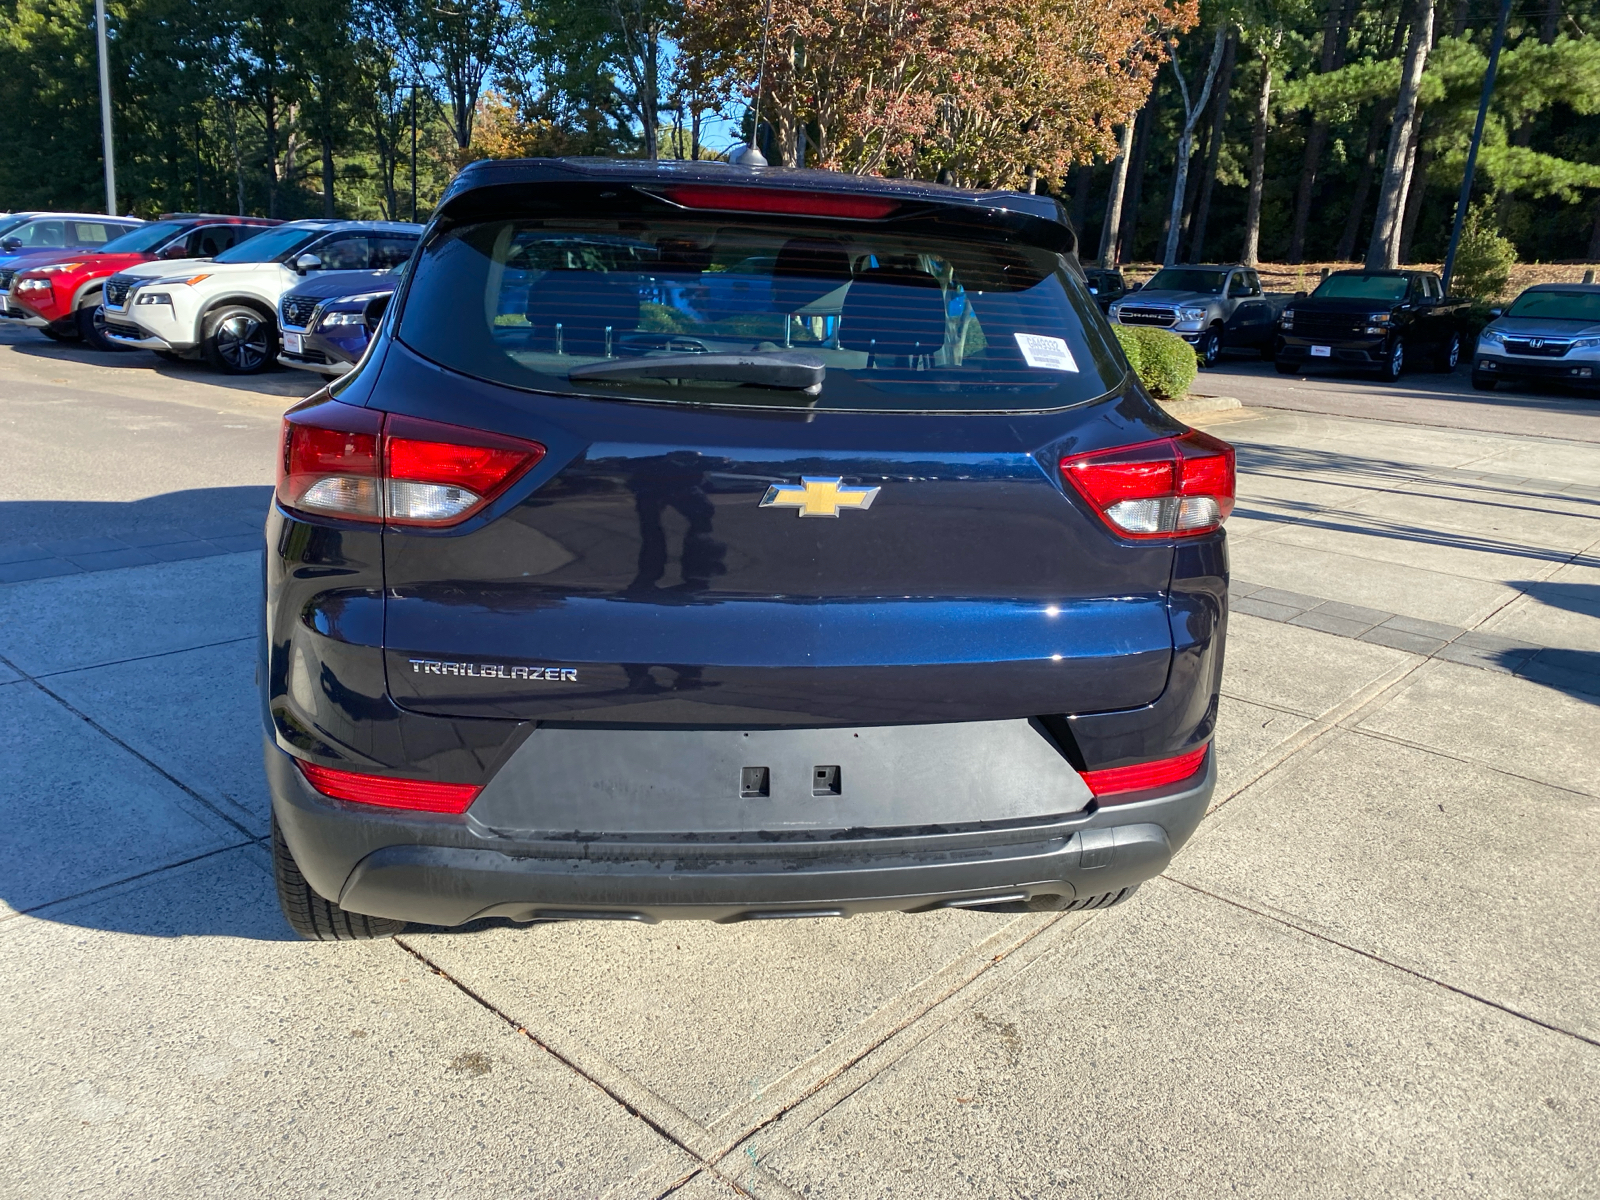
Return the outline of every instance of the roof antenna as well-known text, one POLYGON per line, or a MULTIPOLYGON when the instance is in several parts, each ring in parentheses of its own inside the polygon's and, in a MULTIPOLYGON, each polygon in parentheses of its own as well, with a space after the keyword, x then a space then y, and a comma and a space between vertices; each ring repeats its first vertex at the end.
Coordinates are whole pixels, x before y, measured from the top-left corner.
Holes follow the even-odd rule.
POLYGON ((772 16, 772 0, 766 0, 758 64, 757 88, 752 118, 751 134, 748 144, 738 146, 729 152, 729 162, 733 165, 754 168, 766 167, 770 164, 757 146, 759 134, 761 101, 763 92, 765 64, 767 53, 769 29, 772 16))

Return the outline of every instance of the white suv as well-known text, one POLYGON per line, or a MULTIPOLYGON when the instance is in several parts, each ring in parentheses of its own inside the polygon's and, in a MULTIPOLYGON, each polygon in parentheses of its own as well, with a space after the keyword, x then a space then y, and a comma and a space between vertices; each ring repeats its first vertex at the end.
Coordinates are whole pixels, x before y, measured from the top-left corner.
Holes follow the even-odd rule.
POLYGON ((102 310, 105 338, 118 344, 185 358, 204 358, 215 368, 231 374, 257 373, 277 358, 276 308, 279 297, 312 270, 383 269, 408 260, 421 234, 421 225, 385 222, 307 220, 277 226, 208 260, 172 260, 141 264, 114 275, 106 282, 102 310))

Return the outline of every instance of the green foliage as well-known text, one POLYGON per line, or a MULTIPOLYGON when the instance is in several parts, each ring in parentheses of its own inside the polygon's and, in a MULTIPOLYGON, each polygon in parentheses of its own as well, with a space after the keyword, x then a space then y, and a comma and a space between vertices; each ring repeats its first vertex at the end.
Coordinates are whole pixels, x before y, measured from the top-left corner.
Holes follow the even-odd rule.
POLYGON ((1180 337, 1164 329, 1114 324, 1112 328, 1132 368, 1142 384, 1156 399, 1175 400, 1185 397, 1197 373, 1198 365, 1194 349, 1180 337))
POLYGON ((1451 291, 1480 301, 1499 297, 1509 282, 1510 269, 1517 261, 1515 246, 1498 232, 1491 210, 1491 201, 1485 200, 1470 208, 1464 221, 1452 278, 1451 291))

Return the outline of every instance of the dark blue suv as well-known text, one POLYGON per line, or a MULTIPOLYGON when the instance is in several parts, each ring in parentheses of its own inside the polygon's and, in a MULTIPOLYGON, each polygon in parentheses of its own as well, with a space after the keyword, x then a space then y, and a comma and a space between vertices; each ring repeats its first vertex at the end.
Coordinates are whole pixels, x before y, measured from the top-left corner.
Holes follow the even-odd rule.
POLYGON ((1232 448, 1171 419, 1142 392, 1083 282, 1071 227, 1054 199, 822 173, 678 162, 529 160, 472 163, 449 188, 361 366, 287 414, 268 538, 261 700, 280 897, 297 932, 325 939, 389 935, 409 921, 452 926, 478 918, 738 921, 957 907, 1009 912, 1109 906, 1162 870, 1198 824, 1214 784, 1213 737, 1227 610, 1223 523, 1234 501, 1232 448), (739 307, 720 302, 728 273, 759 280, 739 307))

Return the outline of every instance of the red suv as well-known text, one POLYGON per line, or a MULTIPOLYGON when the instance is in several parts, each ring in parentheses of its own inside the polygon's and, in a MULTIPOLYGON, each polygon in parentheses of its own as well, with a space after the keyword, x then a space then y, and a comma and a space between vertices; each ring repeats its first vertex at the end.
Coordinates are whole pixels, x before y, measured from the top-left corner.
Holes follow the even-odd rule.
POLYGON ((17 272, 10 289, 13 317, 20 307, 23 321, 55 337, 80 337, 91 347, 104 350, 121 349, 101 336, 99 312, 105 279, 127 267, 152 260, 209 258, 282 222, 273 219, 174 212, 129 232, 89 254, 64 251, 59 261, 36 264, 17 272))

